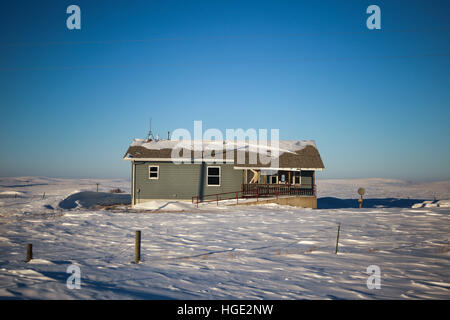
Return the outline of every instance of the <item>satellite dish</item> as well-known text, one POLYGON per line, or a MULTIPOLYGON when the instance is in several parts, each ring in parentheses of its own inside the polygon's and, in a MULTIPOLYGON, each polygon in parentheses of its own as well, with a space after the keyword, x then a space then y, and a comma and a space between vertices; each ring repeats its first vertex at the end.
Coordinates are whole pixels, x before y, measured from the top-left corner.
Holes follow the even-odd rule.
POLYGON ((357 191, 360 196, 363 196, 365 193, 365 189, 363 188, 359 188, 357 191))

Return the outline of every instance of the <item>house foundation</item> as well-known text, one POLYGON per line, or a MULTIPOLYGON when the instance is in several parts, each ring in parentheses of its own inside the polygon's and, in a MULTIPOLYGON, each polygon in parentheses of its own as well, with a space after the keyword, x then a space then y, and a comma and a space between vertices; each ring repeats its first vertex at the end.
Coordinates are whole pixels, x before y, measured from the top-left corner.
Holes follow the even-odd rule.
POLYGON ((317 209, 317 198, 314 196, 290 196, 288 197, 280 197, 277 199, 272 198, 270 199, 261 199, 257 201, 245 202, 239 203, 235 205, 254 205, 274 203, 281 205, 287 205, 299 207, 317 209))

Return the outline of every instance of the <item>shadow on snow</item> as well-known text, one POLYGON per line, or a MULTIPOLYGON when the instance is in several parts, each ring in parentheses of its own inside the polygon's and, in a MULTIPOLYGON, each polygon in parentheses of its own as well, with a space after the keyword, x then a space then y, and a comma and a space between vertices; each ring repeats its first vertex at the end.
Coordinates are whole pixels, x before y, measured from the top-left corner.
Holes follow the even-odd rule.
MULTIPOLYGON (((421 199, 411 199, 389 198, 370 198, 364 199, 363 206, 365 208, 411 208, 415 204, 422 203, 427 200, 421 199)), ((344 199, 332 197, 323 197, 318 199, 318 209, 336 209, 355 208, 359 208, 359 203, 357 199, 344 199)))
POLYGON ((91 208, 97 206, 105 206, 121 204, 125 204, 127 205, 131 203, 131 198, 130 194, 125 194, 109 193, 101 192, 85 191, 83 192, 79 192, 71 195, 59 203, 59 207, 63 209, 72 209, 81 206, 85 208, 91 208))

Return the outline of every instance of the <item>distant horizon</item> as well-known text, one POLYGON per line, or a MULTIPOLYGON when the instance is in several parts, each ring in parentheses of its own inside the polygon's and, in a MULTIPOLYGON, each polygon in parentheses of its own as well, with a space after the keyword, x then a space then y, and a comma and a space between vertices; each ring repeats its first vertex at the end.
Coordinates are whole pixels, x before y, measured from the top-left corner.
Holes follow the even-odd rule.
MULTIPOLYGON (((56 179, 79 180, 118 180, 131 181, 131 177, 111 177, 107 178, 103 177, 69 177, 53 176, 31 175, 24 176, 0 176, 0 179, 9 178, 45 178, 56 179)), ((330 180, 390 180, 406 182, 413 183, 449 182, 450 179, 432 180, 418 180, 406 179, 383 177, 371 177, 349 178, 327 178, 316 176, 318 181, 323 180, 321 181, 330 180)), ((320 175, 320 172, 316 172, 316 174, 320 175)))

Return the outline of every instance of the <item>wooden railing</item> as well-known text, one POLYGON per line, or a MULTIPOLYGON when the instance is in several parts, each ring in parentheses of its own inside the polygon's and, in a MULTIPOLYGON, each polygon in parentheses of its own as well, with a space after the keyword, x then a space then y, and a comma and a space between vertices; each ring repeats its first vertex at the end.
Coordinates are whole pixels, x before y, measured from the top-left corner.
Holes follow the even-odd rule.
POLYGON ((204 195, 200 196, 192 196, 192 203, 197 205, 202 202, 216 202, 218 206, 219 201, 226 200, 236 199, 236 203, 238 203, 239 199, 256 198, 256 200, 262 197, 274 197, 278 198, 278 196, 316 196, 316 186, 314 185, 310 188, 301 187, 300 185, 274 184, 242 184, 242 191, 237 191, 204 195))
POLYGON ((311 186, 310 188, 306 188, 299 185, 279 184, 243 184, 242 189, 243 197, 263 197, 284 196, 288 195, 297 196, 315 196, 315 185, 311 186))

